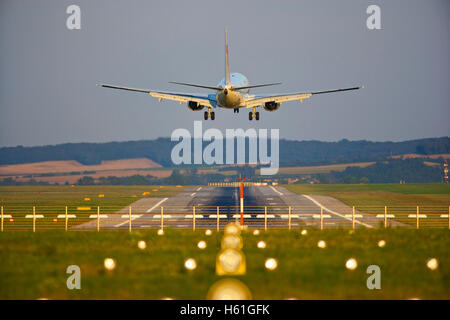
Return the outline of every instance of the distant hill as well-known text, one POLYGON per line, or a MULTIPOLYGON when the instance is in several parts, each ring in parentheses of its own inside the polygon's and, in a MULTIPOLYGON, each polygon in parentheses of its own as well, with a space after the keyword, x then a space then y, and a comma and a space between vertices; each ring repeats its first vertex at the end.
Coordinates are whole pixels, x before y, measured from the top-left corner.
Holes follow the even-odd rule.
MULTIPOLYGON (((445 137, 395 142, 387 142, 355 141, 343 140, 335 142, 280 140, 280 161, 282 166, 309 165, 372 161, 382 160, 392 156, 415 153, 421 155, 444 154, 450 153, 450 137, 445 137)), ((173 167, 170 156, 172 148, 178 142, 173 142, 168 138, 159 138, 155 140, 99 143, 70 143, 55 145, 32 147, 6 147, 0 148, 0 165, 29 163, 45 161, 74 160, 84 165, 99 165, 103 161, 136 158, 147 158, 165 167, 173 167)), ((204 147, 209 143, 203 143, 204 147)))

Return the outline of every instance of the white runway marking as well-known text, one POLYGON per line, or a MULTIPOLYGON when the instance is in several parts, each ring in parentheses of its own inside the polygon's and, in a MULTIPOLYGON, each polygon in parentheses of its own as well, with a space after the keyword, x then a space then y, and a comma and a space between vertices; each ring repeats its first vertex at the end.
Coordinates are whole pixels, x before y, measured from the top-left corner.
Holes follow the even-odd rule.
POLYGON ((202 188, 203 187, 199 187, 196 191, 200 191, 202 188))
POLYGON ((283 195, 283 193, 282 193, 277 190, 272 186, 270 186, 270 188, 280 195, 283 195))
POLYGON ((195 192, 191 194, 191 197, 195 195, 197 193, 195 192))
MULTIPOLYGON (((150 212, 162 203, 169 199, 168 198, 164 198, 156 204, 151 208, 146 211, 148 213, 150 212)), ((126 220, 114 226, 115 227, 119 227, 127 223, 129 223, 129 220, 126 220)), ((142 215, 142 214, 140 215, 135 215, 133 218, 133 214, 131 219, 132 221, 134 220, 141 217, 142 215)))
MULTIPOLYGON (((351 220, 353 219, 347 218, 345 216, 331 210, 327 208, 322 205, 317 201, 311 197, 306 195, 302 195, 314 203, 318 206, 331 213, 349 221, 353 221, 351 220)), ((365 223, 355 220, 356 223, 363 225, 369 228, 371 228, 373 227, 365 223)), ((320 218, 320 215, 319 216, 320 218)))

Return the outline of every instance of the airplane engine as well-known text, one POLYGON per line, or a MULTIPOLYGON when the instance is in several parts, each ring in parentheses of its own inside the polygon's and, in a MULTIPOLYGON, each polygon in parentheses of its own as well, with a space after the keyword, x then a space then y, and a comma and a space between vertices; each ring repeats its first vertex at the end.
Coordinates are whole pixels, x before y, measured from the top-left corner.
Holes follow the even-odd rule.
POLYGON ((280 108, 280 103, 277 103, 273 101, 269 102, 266 102, 264 105, 264 109, 267 111, 271 111, 271 112, 276 110, 280 108))
POLYGON ((199 111, 201 110, 206 106, 200 105, 196 102, 194 101, 188 101, 188 108, 193 111, 199 111))

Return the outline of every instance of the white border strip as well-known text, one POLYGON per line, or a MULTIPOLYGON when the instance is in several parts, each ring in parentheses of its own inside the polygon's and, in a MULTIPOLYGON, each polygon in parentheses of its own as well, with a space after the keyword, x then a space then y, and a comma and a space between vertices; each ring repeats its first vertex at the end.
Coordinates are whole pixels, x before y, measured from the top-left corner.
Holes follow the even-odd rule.
MULTIPOLYGON (((338 216, 349 221, 351 221, 353 220, 344 216, 327 208, 322 205, 317 201, 311 197, 306 195, 303 195, 303 196, 311 201, 318 206, 322 208, 326 211, 333 214, 338 216)), ((373 228, 372 226, 362 222, 355 219, 355 223, 357 223, 365 226, 369 228, 373 228)))
MULTIPOLYGON (((169 199, 168 198, 164 198, 156 204, 151 208, 146 211, 148 213, 150 212, 162 203, 169 199)), ((129 223, 129 220, 126 220, 114 226, 115 227, 119 227, 127 223, 129 223)), ((136 219, 141 217, 142 215, 142 214, 140 215, 132 215, 132 221, 136 219)))

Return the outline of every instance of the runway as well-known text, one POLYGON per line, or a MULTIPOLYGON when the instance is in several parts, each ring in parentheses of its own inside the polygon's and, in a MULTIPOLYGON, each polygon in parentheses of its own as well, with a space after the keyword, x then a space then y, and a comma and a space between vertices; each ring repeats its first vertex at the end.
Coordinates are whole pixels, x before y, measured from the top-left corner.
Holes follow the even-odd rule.
MULTIPOLYGON (((130 229, 130 206, 131 208, 131 225, 133 230, 140 229, 180 228, 185 229, 221 229, 231 221, 240 223, 239 188, 232 187, 199 186, 201 187, 190 187, 169 198, 144 198, 117 212, 101 219, 101 229, 130 229)), ((352 208, 331 197, 314 195, 301 195, 295 194, 280 186, 252 186, 244 188, 244 224, 250 229, 295 229, 307 227, 321 228, 334 228, 341 227, 345 228, 360 227, 371 228, 379 226, 383 220, 375 215, 356 211, 353 215, 352 208)), ((97 220, 93 221, 78 226, 73 229, 86 230, 97 228, 97 220)), ((389 226, 401 225, 397 222, 389 220, 389 226)))

